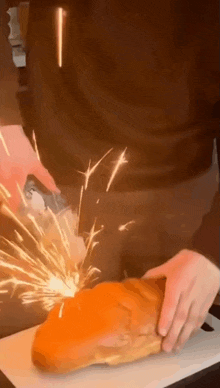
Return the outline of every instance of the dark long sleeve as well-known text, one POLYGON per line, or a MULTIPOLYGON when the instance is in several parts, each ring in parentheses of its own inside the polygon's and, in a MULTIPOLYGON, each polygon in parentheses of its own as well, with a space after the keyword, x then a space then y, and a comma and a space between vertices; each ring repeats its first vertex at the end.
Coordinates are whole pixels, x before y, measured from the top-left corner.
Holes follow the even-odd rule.
MULTIPOLYGON (((200 228, 194 237, 193 242, 192 249, 196 250, 204 255, 217 265, 220 268, 220 254, 219 250, 220 234, 220 184, 219 189, 214 198, 210 212, 204 217, 202 224, 200 228)), ((213 112, 213 118, 217 120, 220 119, 220 100, 214 105, 213 112)), ((216 139, 218 159, 218 165, 220 171, 220 139, 219 135, 216 139)))
MULTIPOLYGON (((218 120, 219 122, 219 127, 220 125, 220 100, 214 105, 213 110, 213 118, 218 120)), ((220 171, 220 134, 219 134, 216 140, 217 144, 218 163, 219 169, 220 171)), ((220 190, 220 187, 219 188, 220 190)))

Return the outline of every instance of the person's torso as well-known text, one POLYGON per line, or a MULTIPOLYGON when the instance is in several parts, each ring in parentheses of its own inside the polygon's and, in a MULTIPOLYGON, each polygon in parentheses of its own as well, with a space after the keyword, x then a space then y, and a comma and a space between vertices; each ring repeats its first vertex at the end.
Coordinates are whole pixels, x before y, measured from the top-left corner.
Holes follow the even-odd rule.
MULTIPOLYGON (((217 3, 159 0, 152 2, 140 0, 134 2, 121 0, 79 1, 59 3, 55 6, 38 6, 39 0, 31 3, 31 23, 29 37, 29 56, 38 70, 29 68, 30 75, 34 74, 32 78, 32 88, 40 90, 42 99, 37 102, 36 110, 44 116, 42 104, 56 110, 60 128, 63 132, 58 145, 69 158, 73 155, 84 164, 92 158, 98 159, 111 147, 121 152, 126 146, 129 160, 128 175, 121 176, 120 183, 121 187, 127 188, 127 181, 135 180, 134 187, 142 186, 144 181, 153 186, 169 184, 195 176, 211 166, 213 139, 216 135, 216 125, 211 122, 212 105, 219 99, 216 77, 218 73, 218 55, 217 51, 218 36, 217 3), (57 56, 58 45, 57 28, 57 6, 63 7, 65 12, 63 23, 62 67, 58 67, 57 56), (42 87, 36 85, 39 73, 41 77, 42 87)), ((54 143, 58 132, 53 135, 55 119, 50 128, 47 124, 47 134, 54 143)))

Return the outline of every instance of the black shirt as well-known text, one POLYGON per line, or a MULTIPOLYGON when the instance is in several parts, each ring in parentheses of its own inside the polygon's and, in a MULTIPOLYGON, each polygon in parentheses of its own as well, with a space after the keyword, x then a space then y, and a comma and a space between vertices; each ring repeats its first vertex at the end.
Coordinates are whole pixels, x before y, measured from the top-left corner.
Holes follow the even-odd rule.
MULTIPOLYGON (((48 1, 43 3, 39 0, 32 0, 30 4, 30 17, 27 50, 27 61, 29 94, 28 101, 30 108, 24 115, 28 115, 28 125, 36 130, 44 162, 49 164, 60 183, 71 183, 75 178, 72 173, 73 169, 86 171, 90 159, 95 162, 112 147, 117 155, 127 147, 127 155, 129 166, 124 173, 117 176, 114 186, 115 190, 131 190, 172 185, 198 175, 210 167, 212 159, 213 139, 218 136, 219 120, 213 116, 213 106, 219 100, 218 21, 218 2, 216 1, 157 0, 153 2, 142 0, 134 2, 129 0, 73 1, 48 1), (62 67, 58 66, 57 7, 62 7, 64 11, 63 27, 62 67)), ((108 168, 104 167, 102 177, 109 174, 108 168)))

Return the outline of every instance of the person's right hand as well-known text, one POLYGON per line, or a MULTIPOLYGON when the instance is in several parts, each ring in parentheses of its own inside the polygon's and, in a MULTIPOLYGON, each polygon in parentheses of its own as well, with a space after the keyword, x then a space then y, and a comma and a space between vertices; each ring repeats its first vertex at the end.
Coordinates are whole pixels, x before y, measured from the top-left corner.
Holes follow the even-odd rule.
POLYGON ((21 201, 21 196, 19 192, 18 185, 22 191, 23 189, 28 175, 33 175, 48 189, 58 193, 60 192, 53 179, 49 173, 38 159, 28 139, 25 135, 21 126, 19 125, 12 125, 8 126, 0 126, 0 136, 2 136, 7 147, 5 147, 1 138, 0 139, 0 183, 10 192, 11 196, 9 199, 9 207, 15 212, 16 212, 21 201))

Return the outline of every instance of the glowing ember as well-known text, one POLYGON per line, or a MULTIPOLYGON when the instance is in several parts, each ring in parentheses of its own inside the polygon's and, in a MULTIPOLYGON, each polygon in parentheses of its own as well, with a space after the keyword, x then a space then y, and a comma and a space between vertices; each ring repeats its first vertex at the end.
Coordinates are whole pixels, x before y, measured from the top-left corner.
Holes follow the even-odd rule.
POLYGON ((135 223, 135 221, 133 220, 131 221, 130 221, 123 225, 120 225, 118 229, 120 231, 126 231, 124 230, 128 231, 128 228, 126 228, 130 225, 135 223))
POLYGON ((27 203, 24 195, 23 192, 20 187, 18 183, 16 181, 17 188, 19 192, 21 198, 24 206, 27 206, 27 203))
POLYGON ((10 154, 8 148, 6 144, 3 136, 0 130, 0 139, 2 142, 4 148, 7 155, 10 156, 10 154))
POLYGON ((7 189, 0 183, 0 196, 1 194, 3 198, 5 201, 9 201, 8 200, 11 196, 11 195, 7 189))
POLYGON ((59 293, 59 292, 63 295, 67 297, 74 297, 74 296, 77 291, 77 287, 76 286, 72 281, 72 278, 70 283, 69 281, 69 285, 65 284, 62 280, 55 277, 51 277, 49 281, 48 288, 53 291, 59 293))
POLYGON ((37 245, 38 243, 38 242, 35 238, 25 226, 18 218, 7 206, 3 204, 1 208, 1 212, 7 216, 8 216, 14 220, 29 236, 37 245))
POLYGON ((92 247, 92 249, 97 245, 96 242, 93 242, 94 237, 102 231, 104 227, 102 224, 102 226, 99 230, 95 231, 95 226, 96 220, 95 220, 90 232, 87 245, 87 254, 88 254, 91 247, 92 247))
POLYGON ((63 39, 63 10, 62 8, 58 8, 58 63, 59 67, 62 67, 62 57, 63 39))
POLYGON ((33 130, 32 137, 34 143, 34 147, 36 154, 37 157, 40 162, 40 157, 38 149, 37 144, 35 133, 33 130))
POLYGON ((60 308, 59 313, 59 318, 62 318, 63 314, 64 302, 63 302, 60 308))
POLYGON ((84 189, 86 190, 88 187, 89 180, 90 176, 94 173, 96 169, 102 161, 113 149, 109 149, 111 150, 107 151, 105 155, 91 168, 90 169, 91 160, 89 161, 89 165, 87 171, 85 172, 78 171, 79 173, 84 175, 85 176, 85 180, 84 189))
MULTIPOLYGON (((87 256, 99 242, 93 239, 104 229, 103 224, 99 230, 95 230, 95 220, 87 239, 85 250, 79 248, 82 242, 77 233, 79 225, 83 193, 87 188, 89 179, 101 162, 112 150, 111 148, 91 169, 90 164, 86 172, 82 173, 85 177, 85 184, 81 188, 76 227, 69 224, 68 219, 63 216, 65 227, 61 225, 59 217, 52 212, 50 208, 42 210, 42 217, 50 217, 53 223, 54 229, 59 234, 58 243, 48 237, 47 232, 39 223, 33 215, 29 214, 26 217, 34 229, 33 234, 29 228, 3 203, 1 208, 1 212, 13 220, 32 241, 35 247, 35 253, 31 252, 24 243, 24 239, 18 231, 14 230, 16 242, 1 238, 7 248, 0 250, 0 268, 9 277, 0 281, 0 294, 6 294, 12 287, 12 295, 18 287, 20 289, 19 296, 23 304, 27 304, 40 303, 45 311, 50 311, 57 303, 61 304, 59 315, 60 319, 63 315, 64 299, 68 297, 74 297, 77 292, 89 283, 90 283, 98 278, 92 279, 94 275, 101 271, 91 266, 87 270, 83 269, 83 264, 87 256), (74 247, 75 251, 73 253, 70 248, 71 242, 75 243, 74 247), (76 260, 76 256, 79 251, 81 255, 79 263, 76 260)), ((128 162, 125 158, 126 148, 116 163, 107 186, 106 192, 108 191, 121 165, 128 162)), ((62 66, 62 20, 63 10, 59 7, 59 65, 62 66)), ((11 197, 10 192, 0 183, 0 192, 5 203, 11 197)), ((17 183, 17 187, 25 207, 29 206, 21 189, 17 183)), ((126 224, 119 226, 119 231, 127 230, 127 226, 135 221, 131 221, 126 224)), ((0 132, 0 138, 8 155, 8 150, 4 140, 0 132)), ((39 159, 39 154, 37 150, 35 134, 33 132, 33 138, 37 154, 39 159)))
POLYGON ((79 207, 78 210, 78 220, 77 231, 77 235, 79 235, 79 226, 80 222, 81 208, 82 204, 83 192, 84 188, 82 185, 80 193, 79 207))
MULTIPOLYGON (((8 250, 0 250, 0 269, 10 276, 8 279, 0 281, 1 293, 6 293, 8 288, 12 287, 14 292, 16 288, 23 288, 19 295, 23 304, 32 304, 38 302, 45 310, 49 311, 53 308, 55 304, 60 303, 67 297, 72 297, 91 280, 94 274, 100 272, 98 269, 91 267, 85 272, 80 265, 74 263, 74 257, 70 257, 70 253, 65 238, 65 231, 61 229, 56 216, 50 209, 50 214, 60 235, 60 240, 65 248, 64 253, 54 243, 46 246, 41 238, 38 241, 18 218, 7 206, 3 205, 4 213, 10 215, 13 219, 32 240, 36 245, 39 256, 30 252, 23 244, 23 238, 15 229, 15 233, 18 243, 2 238, 8 250)), ((46 234, 42 230, 33 216, 29 216, 36 231, 41 232, 41 236, 46 234)), ((89 238, 89 245, 97 232, 93 231, 89 238)), ((77 238, 72 231, 72 238, 77 238)))
POLYGON ((17 241, 21 243, 22 241, 23 243, 23 239, 21 235, 15 230, 15 234, 17 238, 17 241))
POLYGON ((111 185, 118 171, 119 167, 123 164, 128 162, 125 158, 125 153, 127 149, 126 147, 125 149, 121 155, 120 156, 118 160, 115 165, 115 167, 113 171, 107 186, 106 192, 108 192, 111 185))

